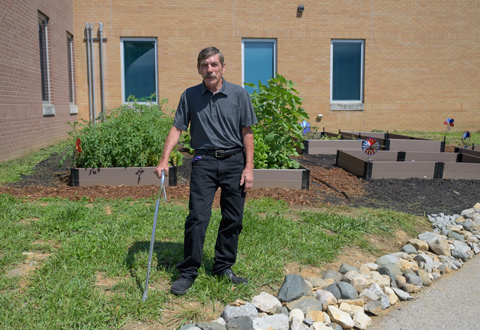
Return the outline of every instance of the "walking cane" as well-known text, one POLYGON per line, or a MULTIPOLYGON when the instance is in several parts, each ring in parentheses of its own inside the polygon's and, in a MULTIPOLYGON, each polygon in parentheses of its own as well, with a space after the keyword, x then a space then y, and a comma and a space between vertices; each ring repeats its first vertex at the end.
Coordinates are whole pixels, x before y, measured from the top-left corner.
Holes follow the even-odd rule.
POLYGON ((147 294, 149 279, 151 265, 151 261, 153 252, 155 237, 156 226, 158 214, 160 200, 161 198, 166 202, 167 200, 165 189, 164 180, 165 182, 165 173, 166 172, 162 171, 161 176, 161 185, 160 185, 158 197, 156 203, 155 215, 154 220, 151 239, 150 246, 147 274, 144 292, 143 294, 142 301, 143 303, 147 298, 147 294), (163 198, 162 198, 162 194, 163 194, 163 198))

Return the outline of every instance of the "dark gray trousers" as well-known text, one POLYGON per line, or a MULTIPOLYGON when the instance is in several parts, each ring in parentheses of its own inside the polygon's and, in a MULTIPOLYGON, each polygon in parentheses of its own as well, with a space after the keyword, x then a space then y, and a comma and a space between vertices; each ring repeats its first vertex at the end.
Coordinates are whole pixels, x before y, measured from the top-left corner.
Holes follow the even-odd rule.
POLYGON ((222 158, 216 158, 212 155, 202 155, 192 166, 190 189, 189 214, 185 223, 184 252, 184 260, 175 266, 182 275, 194 281, 198 275, 198 269, 201 265, 206 231, 211 215, 211 209, 216 190, 221 187, 221 196, 220 203, 222 218, 219 228, 215 248, 215 255, 212 273, 217 274, 234 265, 236 259, 239 235, 242 229, 243 212, 246 193, 243 192, 244 187, 240 185, 241 175, 245 167, 245 154, 242 152, 222 158))

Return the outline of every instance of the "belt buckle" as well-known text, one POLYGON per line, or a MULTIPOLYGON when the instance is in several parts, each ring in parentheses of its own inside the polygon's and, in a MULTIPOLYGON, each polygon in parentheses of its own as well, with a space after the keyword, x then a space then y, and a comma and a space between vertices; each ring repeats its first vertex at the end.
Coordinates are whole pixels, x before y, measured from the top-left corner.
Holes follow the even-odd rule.
POLYGON ((222 150, 216 150, 215 150, 215 155, 214 153, 215 158, 219 158, 224 156, 218 155, 218 153, 220 151, 222 150))

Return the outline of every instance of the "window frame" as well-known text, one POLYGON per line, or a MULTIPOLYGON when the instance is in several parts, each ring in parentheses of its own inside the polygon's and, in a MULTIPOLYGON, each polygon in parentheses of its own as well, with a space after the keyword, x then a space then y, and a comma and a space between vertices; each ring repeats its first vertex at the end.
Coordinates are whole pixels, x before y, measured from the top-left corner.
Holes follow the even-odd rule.
POLYGON ((154 41, 155 58, 154 63, 155 61, 155 85, 156 101, 150 102, 139 101, 136 103, 143 104, 148 104, 152 103, 157 105, 159 101, 159 96, 158 73, 158 42, 157 38, 150 38, 128 37, 121 37, 120 40, 121 55, 120 59, 121 65, 121 77, 122 99, 122 104, 132 104, 132 102, 128 102, 125 95, 125 78, 124 55, 124 41, 154 41))
POLYGON ((50 81, 49 58, 49 54, 48 31, 48 17, 38 11, 39 40, 40 54, 40 61, 42 93, 42 104, 51 104, 51 90, 50 81), (43 29, 43 39, 42 36, 42 27, 43 29), (43 52, 43 46, 45 49, 43 52), (44 73, 46 76, 45 78, 44 73))
POLYGON ((74 38, 72 34, 68 32, 67 33, 67 53, 68 67, 69 89, 69 100, 70 104, 76 104, 76 95, 75 84, 74 51, 74 38))
POLYGON ((273 43, 273 73, 272 78, 276 78, 277 68, 277 39, 268 38, 262 39, 264 38, 243 38, 241 42, 241 46, 242 68, 242 87, 245 88, 245 84, 244 86, 245 80, 245 42, 269 42, 273 43))
MULTIPOLYGON (((345 105, 364 104, 364 73, 365 59, 364 61, 365 55, 365 40, 361 39, 331 39, 330 66, 330 104, 347 104, 345 105), (333 58, 334 44, 336 43, 357 43, 361 44, 361 55, 360 78, 360 100, 333 100, 333 72, 334 62, 333 58)), ((363 109, 349 109, 352 110, 364 110, 363 109)), ((339 108, 335 110, 340 110, 339 108)))
POLYGON ((69 92, 70 114, 73 115, 78 114, 78 108, 76 104, 77 98, 76 100, 77 95, 76 90, 76 83, 75 60, 75 40, 73 34, 66 32, 67 42, 67 69, 68 73, 67 73, 69 81, 69 92))

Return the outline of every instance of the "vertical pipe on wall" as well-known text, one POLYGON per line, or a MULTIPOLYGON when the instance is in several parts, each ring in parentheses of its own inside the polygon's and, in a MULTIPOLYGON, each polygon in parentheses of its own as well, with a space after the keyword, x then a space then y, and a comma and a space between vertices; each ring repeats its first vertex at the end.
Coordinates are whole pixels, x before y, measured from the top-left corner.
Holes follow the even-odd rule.
POLYGON ((99 39, 100 45, 100 55, 99 62, 100 66, 101 86, 101 109, 100 114, 104 114, 103 113, 105 109, 105 105, 104 86, 104 78, 103 57, 103 23, 99 23, 99 31, 100 41, 99 39))
POLYGON ((88 87, 89 107, 89 118, 91 122, 92 120, 92 95, 91 90, 92 92, 91 79, 90 58, 90 43, 89 28, 89 24, 87 21, 85 30, 86 32, 86 37, 87 57, 87 73, 88 87))
POLYGON ((96 114, 95 93, 95 82, 94 84, 95 77, 94 73, 95 69, 94 68, 93 47, 93 23, 89 22, 90 40, 90 48, 91 54, 90 58, 91 62, 90 69, 91 67, 91 77, 92 103, 92 107, 93 123, 95 123, 96 114))

